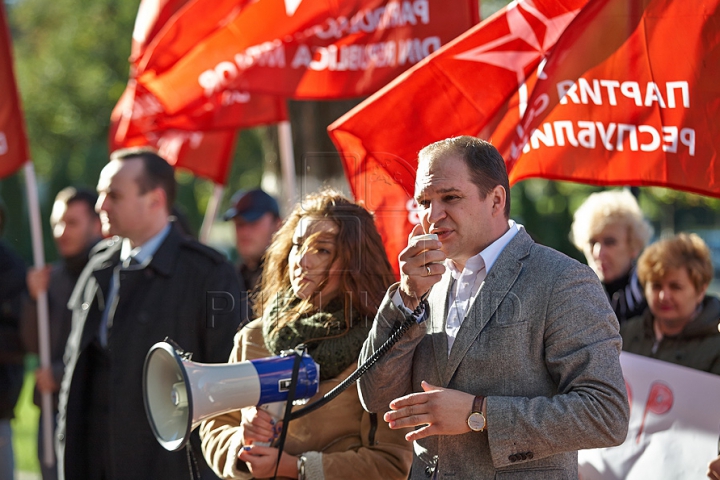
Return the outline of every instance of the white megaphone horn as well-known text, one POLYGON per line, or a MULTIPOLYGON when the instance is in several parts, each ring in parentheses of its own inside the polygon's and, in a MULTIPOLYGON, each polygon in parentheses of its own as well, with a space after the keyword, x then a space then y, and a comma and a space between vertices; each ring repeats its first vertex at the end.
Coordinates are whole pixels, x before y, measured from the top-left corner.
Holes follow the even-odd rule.
MULTIPOLYGON (((291 383, 295 352, 290 350, 287 355, 276 356, 230 364, 203 364, 190 361, 188 355, 171 343, 159 342, 152 346, 145 359, 143 375, 144 405, 151 428, 158 442, 169 451, 179 450, 186 444, 192 431, 204 420, 217 415, 249 406, 254 406, 286 401, 291 383)), ((317 393, 319 386, 319 367, 306 353, 301 356, 294 399, 308 399, 317 393)))

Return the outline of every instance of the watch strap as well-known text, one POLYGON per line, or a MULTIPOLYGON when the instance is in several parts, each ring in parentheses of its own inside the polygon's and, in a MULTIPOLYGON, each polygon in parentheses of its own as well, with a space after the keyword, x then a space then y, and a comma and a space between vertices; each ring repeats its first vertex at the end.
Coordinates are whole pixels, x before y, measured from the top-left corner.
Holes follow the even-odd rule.
POLYGON ((475 397, 473 401, 471 413, 478 413, 482 414, 482 407, 485 397, 481 395, 475 397))

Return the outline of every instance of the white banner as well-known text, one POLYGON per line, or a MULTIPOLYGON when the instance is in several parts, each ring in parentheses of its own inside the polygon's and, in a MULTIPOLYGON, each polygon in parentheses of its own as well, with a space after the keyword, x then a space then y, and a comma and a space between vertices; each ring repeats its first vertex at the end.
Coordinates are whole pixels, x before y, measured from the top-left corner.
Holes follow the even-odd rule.
POLYGON ((581 480, 612 479, 643 480, 651 478, 655 480, 700 479, 706 478, 707 463, 718 454, 718 443, 720 432, 720 376, 633 354, 622 352, 620 358, 630 401, 631 411, 628 435, 623 445, 611 448, 584 450, 579 451, 579 472, 581 480))

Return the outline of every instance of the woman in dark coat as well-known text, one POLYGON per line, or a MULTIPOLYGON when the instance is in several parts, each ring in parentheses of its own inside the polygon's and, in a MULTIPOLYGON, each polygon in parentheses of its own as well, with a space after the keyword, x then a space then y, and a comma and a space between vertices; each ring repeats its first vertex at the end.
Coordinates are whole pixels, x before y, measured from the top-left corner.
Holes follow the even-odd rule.
POLYGON ((648 302, 648 307, 643 315, 633 318, 621 327, 623 350, 715 374, 720 374, 720 332, 718 328, 720 317, 720 299, 705 294, 713 275, 713 270, 709 249, 700 237, 694 234, 682 234, 660 241, 648 247, 638 260, 638 275, 648 302))

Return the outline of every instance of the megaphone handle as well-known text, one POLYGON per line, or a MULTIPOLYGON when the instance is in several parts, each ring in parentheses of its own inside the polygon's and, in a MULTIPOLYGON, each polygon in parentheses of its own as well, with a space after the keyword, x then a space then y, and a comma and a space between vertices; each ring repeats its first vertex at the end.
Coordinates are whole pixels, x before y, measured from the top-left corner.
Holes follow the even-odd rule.
MULTIPOLYGON (((285 410, 286 402, 281 401, 279 402, 273 402, 257 407, 267 412, 274 419, 276 423, 282 420, 283 414, 285 410)), ((272 442, 268 442, 254 441, 252 444, 262 446, 271 446, 272 442)))
POLYGON ((280 401, 276 402, 273 402, 261 405, 259 408, 265 411, 272 416, 274 420, 278 421, 281 420, 285 410, 286 402, 284 401, 280 401))

